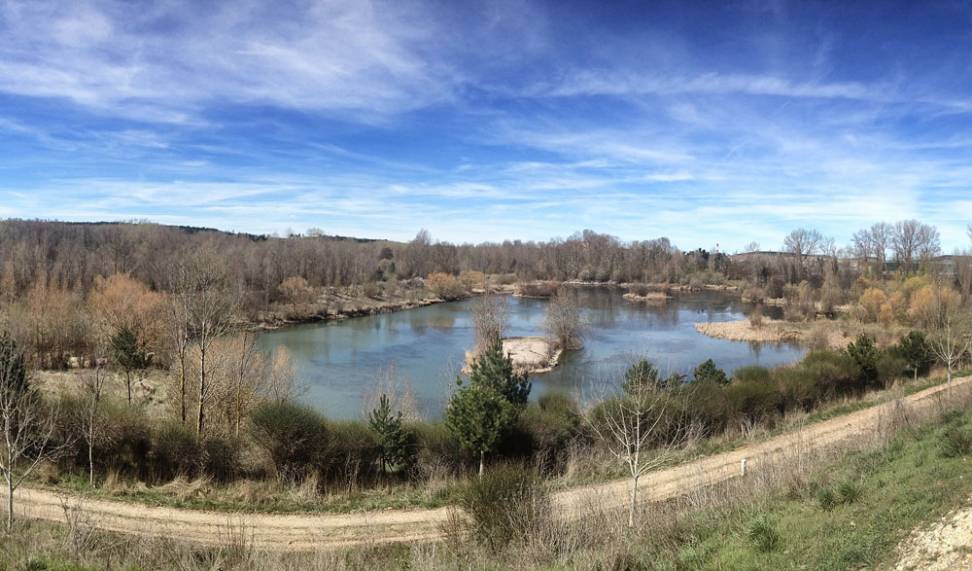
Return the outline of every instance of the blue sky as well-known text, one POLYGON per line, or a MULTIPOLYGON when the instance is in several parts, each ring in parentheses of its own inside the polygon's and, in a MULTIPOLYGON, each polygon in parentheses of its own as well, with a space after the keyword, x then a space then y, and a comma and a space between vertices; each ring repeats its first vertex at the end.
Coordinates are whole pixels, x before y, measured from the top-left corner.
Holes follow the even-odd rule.
POLYGON ((970 245, 964 228, 972 219, 972 4, 960 2, 535 2, 285 1, 181 2, 0 1, 0 217, 106 220, 140 219, 266 233, 319 227, 328 233, 408 239, 424 226, 438 239, 473 241, 564 237, 585 227, 631 240, 667 236, 680 246, 740 249, 751 241, 776 249, 789 229, 808 224, 845 243, 854 231, 873 222, 914 217, 938 225, 946 251, 970 245))

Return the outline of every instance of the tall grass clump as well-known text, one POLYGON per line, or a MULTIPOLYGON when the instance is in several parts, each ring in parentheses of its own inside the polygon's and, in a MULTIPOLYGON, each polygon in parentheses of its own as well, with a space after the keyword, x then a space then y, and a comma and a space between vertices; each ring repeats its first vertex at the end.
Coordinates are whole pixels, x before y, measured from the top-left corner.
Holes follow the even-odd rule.
POLYGON ((528 537, 537 531, 544 522, 549 521, 550 513, 550 498, 541 481, 533 471, 522 466, 501 466, 484 473, 482 477, 470 484, 460 499, 460 506, 469 518, 472 535, 481 544, 492 552, 500 551, 506 546, 528 537))

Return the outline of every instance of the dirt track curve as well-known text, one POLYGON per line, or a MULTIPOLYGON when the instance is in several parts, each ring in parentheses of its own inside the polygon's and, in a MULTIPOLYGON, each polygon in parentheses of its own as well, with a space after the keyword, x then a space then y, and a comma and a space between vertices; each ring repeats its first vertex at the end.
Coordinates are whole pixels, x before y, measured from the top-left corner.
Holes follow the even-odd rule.
MULTIPOLYGON (((81 505, 95 527, 113 532, 152 535, 205 544, 227 543, 244 532, 254 548, 274 550, 312 550, 393 542, 407 542, 438 539, 441 535, 441 525, 448 517, 448 508, 344 514, 240 514, 148 506, 120 501, 83 499, 81 505)), ((755 444, 647 474, 641 480, 642 498, 658 500, 684 495, 694 490, 740 476, 741 461, 745 458, 748 474, 758 471, 763 460, 798 446, 805 450, 820 450, 849 439, 858 438, 878 429, 882 416, 886 416, 897 405, 894 401, 811 425, 755 444)), ((556 493, 553 498, 555 506, 566 516, 580 513, 595 500, 599 508, 623 506, 629 489, 626 480, 576 488, 556 493)), ((64 522, 63 494, 40 489, 22 488, 16 492, 16 508, 21 516, 64 522)), ((902 399, 906 403, 919 409, 935 406, 946 386, 936 386, 902 399)), ((953 380, 953 390, 969 390, 972 386, 972 377, 953 380)), ((69 501, 79 501, 74 497, 68 496, 69 501)))

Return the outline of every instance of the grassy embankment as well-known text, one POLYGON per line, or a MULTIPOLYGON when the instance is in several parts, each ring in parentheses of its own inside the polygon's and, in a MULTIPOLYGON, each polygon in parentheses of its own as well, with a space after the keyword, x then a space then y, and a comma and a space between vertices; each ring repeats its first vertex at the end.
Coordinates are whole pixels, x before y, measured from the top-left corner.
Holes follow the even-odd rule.
POLYGON ((972 411, 965 409, 936 418, 911 418, 905 413, 874 450, 850 453, 830 462, 816 457, 808 470, 784 459, 768 477, 733 481, 705 495, 648 507, 640 527, 626 534, 616 534, 616 525, 596 526, 586 521, 567 536, 578 543, 543 546, 530 540, 505 547, 501 552, 485 552, 468 540, 436 546, 421 545, 384 547, 343 553, 290 554, 257 552, 248 547, 245 531, 227 535, 227 546, 220 549, 193 547, 161 539, 122 537, 94 532, 84 525, 83 511, 63 525, 24 521, 14 532, 0 537, 0 567, 61 570, 175 568, 188 569, 483 569, 836 569, 885 568, 899 559, 899 546, 912 530, 933 523, 953 509, 966 505, 972 490, 969 468, 972 463, 972 411), (576 533, 583 528, 587 541, 576 533))
MULTIPOLYGON (((467 486, 466 480, 449 476, 434 482, 392 482, 383 487, 355 487, 342 493, 320 494, 311 486, 288 485, 266 480, 244 480, 225 485, 216 484, 204 478, 192 480, 180 478, 162 485, 151 485, 115 477, 91 487, 84 474, 61 474, 54 485, 35 482, 49 489, 69 491, 88 498, 109 499, 139 502, 147 505, 232 512, 261 513, 347 513, 401 509, 437 508, 455 504, 467 486)), ((773 426, 759 425, 696 441, 674 454, 664 467, 668 467, 763 441, 787 432, 798 430, 812 424, 900 398, 944 382, 944 377, 921 378, 917 382, 901 381, 891 389, 868 393, 861 397, 849 397, 824 404, 809 413, 793 412, 773 426)), ((577 469, 568 466, 564 475, 550 478, 546 485, 552 490, 561 490, 581 485, 600 483, 625 477, 619 466, 603 459, 591 458, 581 453, 573 462, 581 467, 577 469), (591 465, 600 465, 598 469, 591 471, 591 465)))

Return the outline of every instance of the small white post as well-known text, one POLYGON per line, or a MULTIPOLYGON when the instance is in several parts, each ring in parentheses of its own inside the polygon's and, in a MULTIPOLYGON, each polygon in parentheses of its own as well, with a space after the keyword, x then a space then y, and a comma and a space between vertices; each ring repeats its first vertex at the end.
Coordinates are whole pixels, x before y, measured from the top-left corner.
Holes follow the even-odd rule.
POLYGON ((746 475, 747 462, 747 458, 742 458, 741 462, 740 463, 740 473, 741 477, 746 475))

